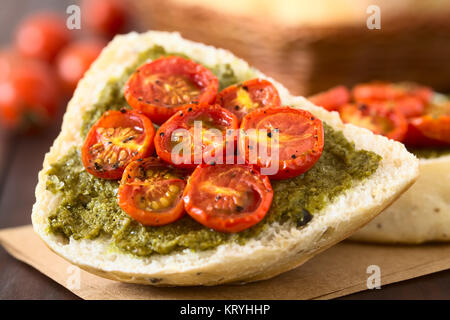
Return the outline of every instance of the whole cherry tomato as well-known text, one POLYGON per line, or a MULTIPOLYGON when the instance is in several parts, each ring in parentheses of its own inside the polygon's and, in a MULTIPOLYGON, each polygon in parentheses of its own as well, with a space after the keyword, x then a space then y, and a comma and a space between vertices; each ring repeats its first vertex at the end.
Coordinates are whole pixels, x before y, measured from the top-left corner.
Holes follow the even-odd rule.
POLYGON ((21 61, 25 61, 20 56, 14 49, 8 48, 3 48, 1 49, 0 50, 0 80, 4 80, 10 77, 13 72, 15 67, 20 65, 21 61))
POLYGON ((78 82, 89 68, 92 63, 98 56, 107 43, 105 41, 96 39, 91 39, 87 40, 81 40, 71 43, 62 50, 59 54, 56 61, 58 74, 62 82, 65 89, 72 93, 76 87, 78 82))
POLYGON ((8 71, 0 77, 0 116, 2 124, 8 128, 23 131, 28 131, 34 128, 46 125, 56 114, 58 106, 61 101, 61 95, 58 82, 56 76, 50 66, 43 62, 38 60, 16 57, 12 57, 10 61, 4 60, 0 64, 0 68, 8 71))
POLYGON ((67 28, 64 16, 51 12, 44 12, 27 17, 19 26, 15 38, 15 44, 17 49, 23 56, 41 59, 47 61, 52 61, 63 47, 70 41, 71 37, 70 31, 67 28))
POLYGON ((123 31, 128 19, 127 13, 125 5, 125 1, 119 0, 83 0, 81 4, 83 20, 90 29, 97 33, 109 36, 113 36, 119 32, 123 31))

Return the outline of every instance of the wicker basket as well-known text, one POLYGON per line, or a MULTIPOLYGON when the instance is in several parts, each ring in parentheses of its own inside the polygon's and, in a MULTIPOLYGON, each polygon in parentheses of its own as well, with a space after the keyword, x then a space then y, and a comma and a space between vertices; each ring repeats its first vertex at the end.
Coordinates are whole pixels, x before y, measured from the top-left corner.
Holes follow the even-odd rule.
POLYGON ((245 16, 227 13, 200 5, 194 5, 172 1, 142 0, 131 0, 139 21, 143 28, 156 30, 179 31, 184 37, 230 50, 267 74, 275 78, 287 86, 293 93, 307 95, 341 84, 352 85, 358 82, 374 80, 413 81, 429 85, 441 91, 450 92, 450 9, 448 5, 425 15, 418 10, 394 11, 383 17, 381 30, 369 30, 363 22, 342 23, 310 26, 300 25, 284 25, 256 16, 245 16))

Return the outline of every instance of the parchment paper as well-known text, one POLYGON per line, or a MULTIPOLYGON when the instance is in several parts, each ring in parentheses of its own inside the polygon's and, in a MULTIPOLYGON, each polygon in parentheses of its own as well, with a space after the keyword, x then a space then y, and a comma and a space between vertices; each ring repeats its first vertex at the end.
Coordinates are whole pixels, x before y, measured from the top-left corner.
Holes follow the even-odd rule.
POLYGON ((381 272, 381 286, 450 268, 450 244, 432 244, 416 246, 395 246, 363 244, 350 242, 343 242, 318 255, 300 267, 271 279, 241 286, 233 285, 210 287, 172 287, 160 288, 142 285, 127 284, 105 279, 91 274, 75 267, 51 251, 34 232, 30 226, 0 230, 0 242, 11 255, 35 268, 82 298, 87 299, 244 299, 329 299, 368 289, 367 284, 368 278, 373 275, 373 269, 368 273, 368 267, 374 265, 379 267, 381 272))

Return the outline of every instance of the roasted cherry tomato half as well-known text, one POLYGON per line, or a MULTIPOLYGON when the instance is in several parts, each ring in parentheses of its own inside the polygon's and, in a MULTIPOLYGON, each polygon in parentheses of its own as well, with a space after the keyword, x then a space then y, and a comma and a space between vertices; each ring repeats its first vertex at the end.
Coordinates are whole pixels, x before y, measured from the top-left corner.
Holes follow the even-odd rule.
POLYGON ((281 105, 281 101, 277 90, 270 81, 262 79, 253 79, 244 82, 241 84, 233 85, 226 88, 219 93, 216 99, 216 103, 232 112, 237 116, 239 121, 248 113, 258 108, 267 107, 277 107, 281 105))
POLYGON ((71 39, 71 34, 66 25, 65 16, 52 12, 45 12, 32 15, 26 18, 19 26, 15 38, 15 44, 17 49, 23 56, 40 59, 47 61, 51 61, 57 54, 71 39))
POLYGON ((396 83, 374 82, 372 83, 361 84, 354 87, 353 94, 355 101, 369 104, 374 103, 385 103, 385 108, 395 109, 402 113, 407 118, 419 116, 424 112, 425 107, 430 101, 433 95, 433 91, 430 88, 412 83, 396 83))
POLYGON ((215 158, 225 164, 224 155, 226 151, 226 136, 228 130, 234 130, 238 129, 238 120, 234 114, 218 105, 188 105, 174 115, 159 128, 156 134, 155 141, 156 152, 160 158, 176 166, 188 168, 195 168, 198 164, 202 163, 219 162, 214 160, 215 158))
MULTIPOLYGON (((443 140, 441 135, 445 132, 446 128, 450 127, 450 123, 449 118, 445 119, 434 119, 427 117, 419 117, 408 120, 408 128, 407 133, 403 141, 403 143, 409 147, 416 147, 420 148, 427 147, 446 147, 450 146, 450 141, 445 142, 445 137, 443 140), (434 139, 427 136, 421 131, 425 129, 434 122, 435 127, 432 135, 441 137, 441 140, 434 139)), ((447 128, 447 138, 449 133, 447 128)))
POLYGON ((450 146, 450 102, 447 101, 439 104, 433 104, 429 106, 426 114, 420 117, 417 117, 409 120, 408 132, 405 141, 407 145, 420 147, 433 146, 450 146))
POLYGON ((410 91, 411 95, 418 98, 425 104, 426 104, 430 103, 434 95, 434 91, 429 87, 425 86, 415 85, 411 84, 413 85, 410 85, 410 91))
POLYGON ((157 226, 168 224, 177 220, 185 214, 182 197, 186 184, 185 177, 185 173, 156 158, 150 157, 145 159, 133 161, 126 167, 119 187, 118 196, 118 205, 131 217, 144 225, 157 226))
POLYGON ((239 136, 239 148, 240 154, 244 155, 246 163, 256 164, 261 168, 265 168, 262 174, 268 174, 271 179, 284 179, 293 177, 301 174, 307 171, 315 164, 322 154, 324 142, 324 134, 322 122, 308 111, 286 107, 281 107, 277 108, 265 108, 256 110, 244 117, 240 126, 241 130, 239 136), (278 153, 278 160, 276 163, 277 156, 278 153))
POLYGON ((172 56, 158 59, 145 64, 136 70, 126 83, 124 91, 127 102, 134 108, 143 112, 151 118, 154 123, 161 124, 174 114, 181 108, 188 104, 209 104, 213 103, 216 97, 218 89, 218 78, 208 69, 199 64, 181 57, 172 56))
POLYGON ((401 86, 395 85, 391 83, 385 82, 373 82, 369 83, 364 83, 356 85, 352 90, 353 97, 356 102, 379 101, 394 100, 405 96, 405 90, 401 86))
POLYGON ((190 216, 203 225, 214 230, 222 232, 239 232, 251 227, 263 219, 270 207, 273 196, 273 191, 268 177, 260 175, 251 165, 223 164, 220 165, 199 165, 194 171, 189 180, 183 196, 186 211, 190 216))
POLYGON ((412 96, 406 96, 397 100, 391 101, 386 102, 386 107, 394 109, 398 111, 403 114, 407 118, 419 116, 423 113, 425 108, 425 104, 420 98, 412 96))
POLYGON ((155 130, 152 123, 149 118, 138 112, 123 109, 120 111, 107 111, 102 116, 91 128, 85 140, 82 150, 82 161, 87 171, 97 177, 107 179, 120 179, 125 168, 128 163, 134 160, 143 158, 152 154, 154 150, 153 145, 153 141, 155 130))
POLYGON ((344 86, 337 86, 326 91, 307 98, 316 105, 324 108, 330 111, 338 110, 339 107, 350 102, 350 91, 344 86))
POLYGON ((372 103, 368 104, 362 103, 357 104, 348 104, 343 106, 339 109, 340 117, 344 123, 351 123, 358 126, 366 128, 372 131, 373 133, 383 135, 393 140, 401 141, 404 139, 407 129, 407 121, 403 114, 398 111, 385 108, 383 104, 372 103))

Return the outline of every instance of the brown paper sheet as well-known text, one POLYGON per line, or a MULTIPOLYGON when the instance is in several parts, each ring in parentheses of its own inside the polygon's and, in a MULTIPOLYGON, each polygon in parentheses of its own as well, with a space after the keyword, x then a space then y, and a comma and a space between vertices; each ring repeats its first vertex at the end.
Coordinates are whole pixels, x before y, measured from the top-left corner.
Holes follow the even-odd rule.
POLYGON ((272 279, 240 286, 231 285, 211 287, 180 287, 162 288, 122 283, 102 278, 81 270, 80 274, 79 288, 73 287, 74 269, 67 261, 53 253, 33 231, 31 226, 0 230, 0 242, 11 255, 35 268, 84 299, 329 299, 360 291, 367 290, 368 266, 373 265, 379 266, 381 271, 381 286, 450 268, 450 244, 433 244, 417 246, 392 246, 374 245, 345 242, 339 244, 318 255, 300 267, 272 279))

